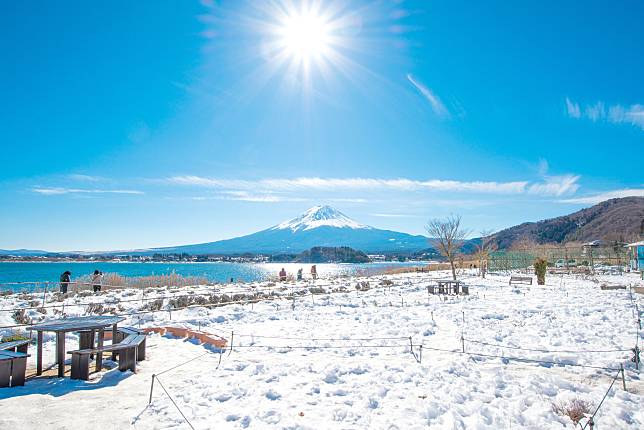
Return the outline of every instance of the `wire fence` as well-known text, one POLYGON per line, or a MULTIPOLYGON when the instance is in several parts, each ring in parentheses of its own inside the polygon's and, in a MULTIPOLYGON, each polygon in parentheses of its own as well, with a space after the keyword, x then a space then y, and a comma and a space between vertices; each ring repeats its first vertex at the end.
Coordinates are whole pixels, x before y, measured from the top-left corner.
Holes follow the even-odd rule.
MULTIPOLYGON (((623 365, 617 368, 602 366, 595 366, 536 359, 528 357, 499 355, 473 351, 463 351, 456 349, 439 348, 422 342, 414 343, 413 336, 387 337, 371 337, 353 338, 349 337, 311 338, 284 336, 272 336, 249 334, 237 334, 238 337, 249 337, 270 340, 325 341, 364 341, 368 342, 385 341, 395 341, 399 343, 380 345, 353 344, 349 345, 285 345, 277 344, 245 345, 234 345, 233 341, 235 334, 231 333, 230 343, 228 347, 229 355, 234 351, 238 353, 252 349, 261 349, 269 352, 273 350, 295 350, 299 349, 316 350, 359 349, 368 350, 372 349, 389 348, 403 350, 403 354, 411 353, 417 363, 422 364, 422 353, 423 349, 450 355, 502 359, 505 365, 517 363, 546 364, 550 366, 575 367, 611 372, 615 372, 608 390, 587 422, 584 428, 590 424, 592 428, 594 418, 602 406, 617 379, 621 376, 626 390, 625 375, 623 365), (400 343, 401 340, 409 340, 409 343, 400 343), (418 349, 418 354, 414 349, 418 349)), ((159 376, 166 374, 195 361, 219 355, 216 367, 209 374, 217 371, 220 367, 225 350, 221 350, 217 353, 209 352, 200 354, 153 375, 152 380, 148 405, 152 404, 155 380, 158 382, 163 391, 185 421, 190 427, 195 428, 164 385, 160 381, 159 376)), ((589 350, 577 351, 578 352, 595 352, 589 350)))
MULTIPOLYGON (((620 374, 626 385, 623 363, 620 363, 620 368, 576 363, 570 358, 561 361, 545 360, 533 357, 518 355, 493 354, 488 352, 466 349, 466 344, 525 352, 552 354, 562 353, 569 354, 581 354, 624 353, 634 350, 625 348, 607 349, 545 349, 495 343, 465 337, 461 332, 462 349, 441 348, 422 341, 414 343, 413 336, 366 337, 354 337, 348 336, 326 337, 273 336, 248 333, 231 333, 228 356, 235 350, 240 351, 258 349, 267 351, 276 350, 327 350, 360 349, 402 349, 406 355, 408 350, 418 363, 422 363, 422 351, 426 350, 440 353, 499 359, 505 364, 522 363, 544 364, 549 366, 576 367, 612 372, 617 372, 608 390, 586 425, 592 425, 593 420, 620 374), (234 343, 235 335, 238 339, 251 338, 251 344, 234 343), (289 341, 297 341, 287 345, 268 342, 272 340, 289 341), (341 345, 319 345, 314 342, 337 342, 341 345), (262 344, 255 344, 254 339, 263 339, 262 344), (380 342, 385 344, 363 344, 380 342)), ((262 301, 280 299, 292 300, 294 305, 296 300, 319 295, 329 295, 333 293, 354 293, 359 294, 363 291, 339 288, 334 291, 330 289, 320 292, 312 292, 309 288, 321 288, 322 284, 302 286, 298 291, 293 287, 277 286, 265 289, 249 289, 248 291, 257 295, 223 303, 194 304, 178 308, 136 311, 117 315, 132 316, 160 312, 170 312, 199 307, 216 307, 235 304, 242 304, 246 305, 262 301), (269 297, 260 295, 267 291, 275 294, 269 297)), ((208 358, 216 353, 206 352, 153 375, 150 394, 151 404, 154 385, 156 381, 190 427, 194 428, 176 402, 158 377, 197 360, 208 358)), ((210 291, 203 293, 194 293, 125 299, 111 304, 134 302, 142 302, 204 296, 211 296, 218 292, 210 291)), ((401 295, 403 307, 405 302, 402 296, 404 286, 413 284, 408 280, 401 285, 376 285, 368 290, 396 288, 401 295)), ((49 305, 53 308, 67 306, 90 306, 98 302, 49 305)), ((636 314, 639 328, 641 331, 641 319, 639 311, 631 293, 630 300, 636 314)), ((39 309, 35 306, 0 310, 7 312, 23 309, 39 309)), ((221 293, 231 295, 242 294, 247 291, 226 291, 221 293)), ((219 351, 216 371, 221 364, 223 354, 219 351)), ((635 362, 638 366, 638 344, 636 343, 635 351, 635 362)), ((413 293, 425 288, 416 284, 413 293)), ((24 326, 28 324, 0 327, 7 328, 24 326)), ((336 284, 325 284, 326 288, 336 284)), ((640 336, 638 331, 637 342, 640 336)))

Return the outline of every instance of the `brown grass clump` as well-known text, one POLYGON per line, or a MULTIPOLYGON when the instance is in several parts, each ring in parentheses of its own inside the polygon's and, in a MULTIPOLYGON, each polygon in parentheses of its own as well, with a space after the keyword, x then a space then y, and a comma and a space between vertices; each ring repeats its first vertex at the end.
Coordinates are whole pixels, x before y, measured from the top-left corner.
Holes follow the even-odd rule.
POLYGON ((576 398, 569 401, 552 402, 552 411, 561 416, 566 416, 570 418, 576 426, 582 418, 591 412, 592 405, 588 402, 584 400, 576 398))
MULTIPOLYGON (((102 280, 102 289, 128 288, 145 289, 167 287, 182 287, 198 285, 210 285, 212 284, 206 277, 192 276, 184 276, 174 273, 163 275, 156 275, 133 277, 128 277, 115 273, 104 273, 102 280)), ((77 284, 72 284, 76 290, 92 290, 92 286, 91 275, 85 275, 78 278, 74 281, 77 284)))

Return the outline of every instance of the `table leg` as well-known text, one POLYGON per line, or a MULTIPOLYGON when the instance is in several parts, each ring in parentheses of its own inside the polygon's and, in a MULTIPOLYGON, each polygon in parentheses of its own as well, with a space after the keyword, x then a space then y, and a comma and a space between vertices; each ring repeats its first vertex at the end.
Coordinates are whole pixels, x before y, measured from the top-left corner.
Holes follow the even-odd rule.
MULTIPOLYGON (((93 328, 91 331, 90 340, 91 344, 91 348, 95 348, 96 332, 93 328)), ((94 354, 90 354, 90 359, 92 359, 94 358, 94 354)))
MULTIPOLYGON (((101 328, 98 331, 98 342, 97 346, 98 348, 102 348, 104 343, 104 330, 105 329, 101 328)), ((96 370, 97 372, 101 370, 102 368, 102 354, 103 353, 99 352, 96 355, 96 370)))
POLYGON ((56 339, 57 337, 56 346, 56 351, 58 367, 58 377, 64 377, 65 365, 65 332, 56 332, 56 339))
POLYGON ((43 339, 43 332, 38 330, 37 335, 37 370, 36 375, 39 376, 42 374, 42 361, 43 339))
MULTIPOLYGON (((115 344, 119 342, 117 342, 118 328, 118 324, 114 324, 112 327, 112 344, 115 344)), ((112 361, 116 361, 116 351, 113 351, 111 355, 111 357, 112 361)))

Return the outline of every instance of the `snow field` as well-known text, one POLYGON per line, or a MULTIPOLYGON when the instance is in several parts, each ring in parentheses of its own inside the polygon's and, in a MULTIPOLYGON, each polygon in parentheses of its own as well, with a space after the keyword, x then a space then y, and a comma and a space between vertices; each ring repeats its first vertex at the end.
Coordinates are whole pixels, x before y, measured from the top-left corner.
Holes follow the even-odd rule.
MULTIPOLYGON (((608 388, 615 372, 594 367, 618 368, 621 362, 626 368, 628 392, 622 390, 620 377, 595 418, 596 428, 640 428, 644 426, 642 383, 625 349, 633 348, 638 335, 632 300, 627 290, 601 291, 595 282, 569 277, 548 277, 546 287, 508 287, 508 276, 465 277, 471 296, 444 299, 427 295, 426 286, 446 273, 416 273, 382 277, 335 279, 335 287, 345 285, 350 292, 296 298, 294 309, 290 299, 212 308, 198 307, 172 312, 172 321, 167 312, 135 316, 126 323, 141 326, 175 325, 201 329, 233 340, 232 352, 210 351, 192 342, 153 335, 148 341, 148 360, 141 362, 137 375, 121 374, 116 370, 103 371, 87 383, 55 379, 59 395, 46 381, 31 381, 14 395, 0 391, 0 410, 20 404, 25 412, 16 424, 41 425, 45 422, 40 410, 60 411, 58 403, 71 401, 88 404, 87 413, 80 407, 74 417, 54 416, 46 424, 63 426, 65 419, 139 428, 190 428, 161 387, 155 386, 152 405, 146 407, 152 375, 205 353, 203 357, 158 377, 194 428, 435 428, 461 429, 536 428, 573 428, 570 419, 552 413, 552 402, 580 397, 596 407, 608 388), (557 364, 527 362, 433 350, 462 351, 461 333, 468 353, 540 360, 557 364), (355 291, 356 282, 370 281, 370 291, 355 291), (395 282, 392 287, 375 287, 383 277, 395 282), (421 363, 410 352, 410 335, 416 356, 424 345, 421 363), (99 407, 109 399, 110 407, 99 407)), ((121 291, 98 296, 104 301, 126 299, 128 292, 121 291)), ((2 309, 26 302, 11 296, 2 299, 2 309)), ((123 302, 125 312, 140 309, 142 302, 123 302)), ((635 277, 611 277, 611 282, 634 283, 635 277)), ((45 357, 53 357, 53 338, 45 344, 45 357)), ((68 350, 78 345, 75 336, 68 337, 68 350)), ((82 313, 82 307, 70 305, 66 311, 82 313)), ((642 295, 633 298, 642 307, 642 295)), ((304 283, 291 287, 295 290, 305 287, 304 283)), ((249 285, 232 287, 240 291, 249 285)))

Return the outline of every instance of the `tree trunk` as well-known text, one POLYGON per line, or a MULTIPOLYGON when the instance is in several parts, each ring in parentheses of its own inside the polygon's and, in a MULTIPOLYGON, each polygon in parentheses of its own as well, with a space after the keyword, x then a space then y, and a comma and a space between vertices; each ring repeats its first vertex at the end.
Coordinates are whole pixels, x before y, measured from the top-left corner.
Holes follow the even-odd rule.
POLYGON ((451 270, 452 272, 453 280, 456 280, 456 276, 454 260, 452 259, 450 259, 451 270))

